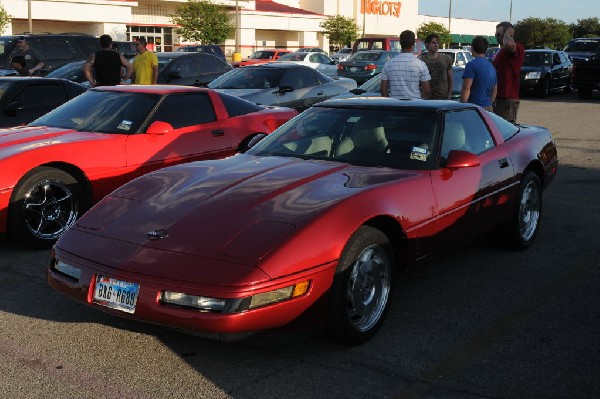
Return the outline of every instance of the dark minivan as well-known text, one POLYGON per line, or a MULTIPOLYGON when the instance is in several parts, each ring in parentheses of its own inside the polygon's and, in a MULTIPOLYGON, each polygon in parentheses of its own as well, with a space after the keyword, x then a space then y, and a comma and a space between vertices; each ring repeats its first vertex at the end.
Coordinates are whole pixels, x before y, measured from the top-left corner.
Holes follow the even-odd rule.
POLYGON ((66 33, 64 34, 29 34, 5 36, 0 36, 0 69, 9 70, 13 70, 10 64, 11 56, 17 49, 16 41, 22 38, 29 42, 29 46, 39 52, 44 57, 44 66, 40 72, 44 76, 54 69, 71 62, 87 59, 90 54, 100 50, 99 39, 91 35, 74 33, 66 33))

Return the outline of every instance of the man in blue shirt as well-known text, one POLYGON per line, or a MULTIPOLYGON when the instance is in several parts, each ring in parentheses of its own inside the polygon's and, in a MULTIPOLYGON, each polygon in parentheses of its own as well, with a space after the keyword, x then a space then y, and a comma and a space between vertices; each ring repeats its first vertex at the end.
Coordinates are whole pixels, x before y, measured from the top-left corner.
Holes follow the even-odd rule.
POLYGON ((468 102, 479 105, 489 111, 493 111, 493 106, 497 91, 497 82, 496 71, 492 64, 484 57, 488 46, 488 40, 482 36, 476 36, 472 42, 472 52, 474 59, 466 64, 465 70, 463 74, 463 81, 461 93, 461 102, 468 102))

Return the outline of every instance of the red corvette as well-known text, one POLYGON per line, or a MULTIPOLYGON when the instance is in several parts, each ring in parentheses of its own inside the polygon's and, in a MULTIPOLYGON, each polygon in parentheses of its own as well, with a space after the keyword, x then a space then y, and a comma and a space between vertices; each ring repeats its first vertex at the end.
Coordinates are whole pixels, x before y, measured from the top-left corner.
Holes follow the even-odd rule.
POLYGON ((297 318, 326 293, 328 302, 327 331, 338 341, 355 344, 368 340, 380 327, 389 308, 394 276, 403 267, 494 229, 510 248, 523 249, 532 244, 539 228, 542 206, 542 191, 553 181, 558 165, 556 148, 549 131, 543 127, 516 126, 474 105, 445 101, 407 101, 384 98, 349 98, 322 102, 290 121, 243 154, 223 160, 190 163, 156 171, 121 187, 94 207, 58 240, 47 276, 52 287, 80 301, 113 314, 176 327, 214 333, 237 333, 279 327, 297 318))
POLYGON ((251 65, 261 64, 274 61, 278 59, 283 55, 291 52, 290 50, 274 49, 257 50, 250 56, 246 59, 242 60, 238 62, 233 62, 232 65, 235 68, 251 65))
POLYGON ((27 245, 38 246, 50 246, 90 206, 121 185, 145 173, 167 166, 196 160, 222 158, 245 150, 250 140, 258 134, 268 134, 298 113, 291 109, 260 106, 235 97, 205 89, 173 86, 118 86, 91 90, 24 127, 0 130, 0 160, 4 169, 0 179, 0 233, 7 233, 27 245))

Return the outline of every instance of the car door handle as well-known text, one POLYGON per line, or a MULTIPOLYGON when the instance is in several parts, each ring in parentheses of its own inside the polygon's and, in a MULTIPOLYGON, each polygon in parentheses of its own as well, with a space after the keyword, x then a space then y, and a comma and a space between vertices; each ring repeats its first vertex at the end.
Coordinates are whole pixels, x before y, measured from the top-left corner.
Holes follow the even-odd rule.
POLYGON ((317 95, 323 95, 323 91, 319 91, 318 93, 317 91, 317 95))
POLYGON ((499 160, 498 159, 498 163, 500 167, 501 168, 505 168, 509 166, 509 164, 507 158, 503 158, 499 160))
POLYGON ((224 134, 224 130, 214 130, 211 132, 214 137, 223 136, 224 134))

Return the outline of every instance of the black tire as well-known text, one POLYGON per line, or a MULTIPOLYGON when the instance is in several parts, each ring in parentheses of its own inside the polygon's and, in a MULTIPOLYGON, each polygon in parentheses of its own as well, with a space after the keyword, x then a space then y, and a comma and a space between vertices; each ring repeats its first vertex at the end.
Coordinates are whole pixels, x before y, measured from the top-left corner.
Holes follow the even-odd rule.
POLYGON ((381 326, 389 309, 392 291, 392 283, 394 259, 389 240, 387 236, 379 230, 368 226, 361 226, 349 239, 343 251, 339 261, 331 290, 331 297, 329 313, 327 320, 327 331, 329 338, 336 342, 353 345, 361 344, 371 338, 381 326))
POLYGON ((538 95, 542 98, 546 98, 549 96, 550 90, 550 78, 548 77, 544 77, 538 90, 538 95))
POLYGON ((73 176, 59 169, 47 167, 38 167, 27 173, 20 181, 13 192, 9 206, 8 223, 8 232, 10 236, 25 245, 40 248, 48 248, 73 224, 86 208, 81 186, 73 176))
POLYGON ((592 89, 584 88, 579 88, 578 91, 578 97, 581 99, 591 99, 592 97, 592 89))
POLYGON ((525 171, 522 177, 515 206, 510 219, 506 222, 501 230, 501 234, 496 237, 502 237, 509 248, 517 250, 522 250, 528 248, 533 242, 538 232, 541 219, 542 205, 542 190, 540 181, 537 175, 530 171, 525 171))
POLYGON ((572 93, 573 91, 573 85, 572 80, 573 79, 569 78, 567 85, 564 89, 564 92, 567 93, 572 93))

